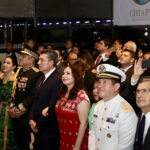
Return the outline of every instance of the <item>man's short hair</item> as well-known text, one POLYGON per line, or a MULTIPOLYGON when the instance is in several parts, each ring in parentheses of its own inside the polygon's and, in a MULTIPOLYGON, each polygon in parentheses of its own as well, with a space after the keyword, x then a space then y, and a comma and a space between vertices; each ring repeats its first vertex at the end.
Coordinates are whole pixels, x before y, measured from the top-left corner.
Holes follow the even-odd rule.
POLYGON ((138 82, 138 84, 148 81, 150 82, 150 76, 142 76, 138 82))
POLYGON ((109 49, 111 47, 111 43, 109 39, 103 39, 99 41, 104 41, 105 46, 108 46, 109 49))
POLYGON ((118 43, 123 45, 123 41, 120 39, 115 40, 119 42, 118 43))
POLYGON ((49 62, 51 59, 54 63, 54 65, 55 67, 58 61, 58 57, 57 53, 52 50, 47 49, 43 49, 41 52, 41 54, 46 54, 48 57, 49 62))
POLYGON ((129 52, 131 57, 131 58, 136 59, 136 55, 133 51, 128 49, 124 49, 123 52, 129 52))
POLYGON ((68 54, 68 59, 70 55, 73 54, 75 54, 78 58, 78 54, 73 51, 70 51, 68 54))

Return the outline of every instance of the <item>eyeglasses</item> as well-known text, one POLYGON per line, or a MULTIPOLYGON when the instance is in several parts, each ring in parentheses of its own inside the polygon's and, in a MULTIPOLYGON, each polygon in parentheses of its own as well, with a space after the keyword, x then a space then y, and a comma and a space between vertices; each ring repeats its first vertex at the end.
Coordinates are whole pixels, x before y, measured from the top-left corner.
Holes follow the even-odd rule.
POLYGON ((150 89, 144 89, 138 90, 137 88, 136 93, 137 94, 139 94, 141 91, 141 95, 142 93, 143 95, 148 93, 149 91, 150 93, 150 89))

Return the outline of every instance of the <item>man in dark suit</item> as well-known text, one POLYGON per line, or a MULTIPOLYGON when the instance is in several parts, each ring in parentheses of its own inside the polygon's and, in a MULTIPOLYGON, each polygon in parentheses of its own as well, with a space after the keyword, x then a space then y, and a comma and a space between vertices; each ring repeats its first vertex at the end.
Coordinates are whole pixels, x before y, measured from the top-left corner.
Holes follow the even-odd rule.
POLYGON ((61 77, 55 67, 57 62, 57 55, 55 52, 51 52, 47 50, 43 50, 40 55, 38 63, 39 67, 39 70, 44 73, 44 75, 41 79, 37 84, 37 87, 35 99, 32 109, 31 114, 31 119, 29 123, 30 123, 31 128, 35 134, 35 149, 38 150, 50 150, 48 149, 55 150, 59 150, 59 130, 58 123, 55 112, 55 105, 57 101, 57 91, 58 91, 61 84, 61 77), (42 110, 46 108, 49 107, 48 111, 48 115, 46 117, 42 116, 42 110))
POLYGON ((125 50, 122 52, 122 56, 120 58, 121 70, 125 72, 126 76, 126 80, 121 84, 120 92, 119 92, 121 96, 127 100, 132 106, 133 108, 137 110, 137 107, 135 101, 135 96, 134 92, 135 88, 134 86, 131 86, 131 76, 133 75, 134 69, 133 65, 135 60, 135 53, 129 50, 125 50))
POLYGON ((106 62, 109 58, 106 57, 106 51, 109 47, 110 49, 111 44, 109 40, 105 39, 101 40, 97 43, 97 50, 99 51, 99 55, 97 57, 95 61, 95 65, 98 66, 98 65, 106 62))
POLYGON ((138 85, 136 91, 136 102, 137 106, 141 109, 141 111, 138 115, 139 120, 137 125, 136 136, 135 134, 134 150, 149 150, 150 148, 150 116, 150 76, 144 76, 142 77, 141 77, 138 83, 138 85))
POLYGON ((58 72, 62 75, 64 70, 65 66, 62 62, 62 58, 61 53, 57 48, 56 50, 53 50, 57 53, 58 57, 58 61, 56 65, 56 68, 58 72))
POLYGON ((65 63, 67 61, 68 55, 70 51, 71 53, 73 44, 72 40, 68 39, 67 41, 66 39, 65 45, 66 49, 63 54, 62 56, 65 63))

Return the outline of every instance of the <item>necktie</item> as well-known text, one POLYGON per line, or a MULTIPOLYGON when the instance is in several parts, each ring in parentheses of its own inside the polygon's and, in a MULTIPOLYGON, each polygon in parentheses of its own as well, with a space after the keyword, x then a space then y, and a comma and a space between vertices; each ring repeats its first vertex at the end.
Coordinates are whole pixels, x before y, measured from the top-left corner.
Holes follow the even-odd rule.
POLYGON ((145 124, 145 116, 144 114, 140 122, 138 130, 138 146, 139 150, 142 150, 143 144, 143 139, 145 124))
POLYGON ((40 86, 41 87, 43 85, 45 78, 44 74, 41 79, 40 86))
POLYGON ((98 57, 96 62, 96 66, 98 66, 102 56, 98 55, 100 56, 98 57))

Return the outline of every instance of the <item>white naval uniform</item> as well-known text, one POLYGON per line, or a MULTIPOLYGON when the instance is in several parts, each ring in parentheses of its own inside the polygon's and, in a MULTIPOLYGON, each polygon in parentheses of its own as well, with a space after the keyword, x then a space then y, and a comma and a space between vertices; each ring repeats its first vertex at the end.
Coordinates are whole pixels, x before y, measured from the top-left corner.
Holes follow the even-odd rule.
POLYGON ((88 144, 89 150, 132 150, 134 141, 137 123, 137 117, 133 109, 127 101, 126 101, 118 94, 113 98, 109 101, 105 102, 102 100, 97 103, 94 109, 93 119, 92 121, 93 123, 91 131, 89 133, 89 142, 88 144))

